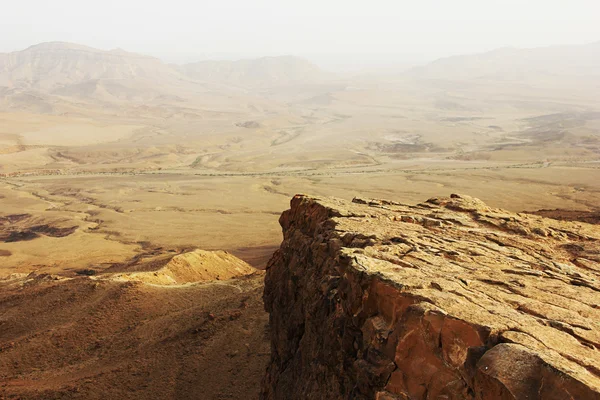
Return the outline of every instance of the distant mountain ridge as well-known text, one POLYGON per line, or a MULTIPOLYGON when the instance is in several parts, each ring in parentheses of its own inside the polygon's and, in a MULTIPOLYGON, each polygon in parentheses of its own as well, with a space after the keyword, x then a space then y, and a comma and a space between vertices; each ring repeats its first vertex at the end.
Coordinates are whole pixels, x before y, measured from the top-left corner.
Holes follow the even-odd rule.
MULTIPOLYGON (((336 82, 343 89, 348 82, 333 74, 326 73, 307 60, 293 56, 266 57, 233 61, 224 60, 220 61, 209 60, 180 65, 167 64, 157 58, 116 49, 107 51, 77 44, 61 42, 51 42, 35 45, 21 51, 0 54, 0 109, 29 110, 46 113, 57 112, 63 103, 84 103, 110 105, 117 108, 127 104, 160 105, 176 103, 180 106, 200 102, 205 107, 211 107, 221 101, 235 108, 247 102, 237 96, 253 96, 255 104, 266 100, 265 93, 298 93, 314 84, 319 95, 324 83, 336 82)), ((375 77, 382 82, 399 78, 439 86, 439 81, 453 81, 460 85, 464 82, 490 82, 494 84, 513 83, 544 88, 558 86, 569 91, 577 84, 600 89, 600 41, 586 45, 560 46, 529 49, 503 48, 479 54, 448 57, 390 76, 386 74, 375 77)))
POLYGON ((80 45, 61 42, 51 42, 32 46, 24 50, 0 55, 0 86, 31 88, 43 90, 50 90, 67 85, 76 84, 95 79, 164 79, 178 74, 158 59, 120 50, 104 51, 80 45))
POLYGON ((66 86, 79 85, 96 80, 147 80, 151 83, 155 84, 192 79, 202 82, 223 83, 245 87, 267 86, 296 81, 317 80, 322 72, 319 68, 305 60, 292 56, 272 57, 235 61, 205 61, 179 66, 166 64, 156 58, 129 52, 119 49, 106 51, 76 44, 61 42, 50 42, 32 46, 24 50, 10 53, 0 53, 0 86, 34 89, 48 91, 59 89, 63 90, 66 86))
POLYGON ((600 78, 600 41, 589 44, 581 45, 567 45, 543 47, 526 49, 514 48, 502 48, 479 54, 453 56, 436 60, 426 65, 413 68, 406 73, 410 76, 417 78, 463 80, 475 79, 528 81, 556 77, 593 77, 600 78))

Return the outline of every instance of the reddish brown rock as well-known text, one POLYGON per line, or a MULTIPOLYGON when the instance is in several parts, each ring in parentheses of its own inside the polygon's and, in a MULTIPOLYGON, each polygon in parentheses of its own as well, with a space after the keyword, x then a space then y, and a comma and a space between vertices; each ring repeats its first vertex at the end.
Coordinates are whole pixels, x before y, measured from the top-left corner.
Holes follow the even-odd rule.
POLYGON ((264 298, 271 325, 271 361, 263 383, 262 399, 600 399, 600 228, 595 225, 559 221, 491 208, 477 199, 456 195, 446 198, 435 198, 415 206, 386 201, 356 199, 352 202, 296 196, 280 219, 285 239, 268 265, 264 298))

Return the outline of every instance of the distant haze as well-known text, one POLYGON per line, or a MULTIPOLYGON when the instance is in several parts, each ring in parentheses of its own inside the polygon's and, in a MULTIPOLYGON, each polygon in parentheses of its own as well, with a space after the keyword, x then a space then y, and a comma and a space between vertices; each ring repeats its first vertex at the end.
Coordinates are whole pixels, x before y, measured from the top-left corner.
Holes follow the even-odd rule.
POLYGON ((39 42, 62 41, 81 43, 106 50, 119 47, 134 52, 154 55, 168 62, 183 63, 213 58, 230 59, 289 54, 308 58, 325 68, 349 70, 390 65, 415 64, 450 55, 480 52, 508 46, 531 47, 561 44, 591 43, 600 39, 600 6, 597 0, 506 0, 502 1, 460 0, 391 1, 319 0, 290 1, 274 0, 226 0, 209 2, 133 0, 82 1, 78 0, 24 0, 3 4, 0 28, 0 53, 20 50, 39 42))

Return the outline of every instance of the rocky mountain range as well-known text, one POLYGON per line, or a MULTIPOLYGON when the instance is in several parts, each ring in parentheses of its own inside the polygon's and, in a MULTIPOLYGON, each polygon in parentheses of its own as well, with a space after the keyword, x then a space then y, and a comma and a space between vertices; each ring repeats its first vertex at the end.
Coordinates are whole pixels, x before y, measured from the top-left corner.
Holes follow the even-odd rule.
MULTIPOLYGON (((102 102, 135 101, 170 101, 210 93, 227 93, 237 95, 267 88, 298 84, 306 85, 339 81, 340 77, 322 70, 305 59, 293 56, 266 57, 233 61, 223 60, 207 60, 181 65, 167 64, 156 58, 117 49, 106 51, 72 43, 50 42, 32 46, 24 50, 10 53, 0 53, 0 95, 25 102, 49 95, 70 98, 94 99, 102 102), (22 96, 35 96, 25 100, 22 96)), ((400 78, 418 81, 427 80, 516 82, 572 85, 574 81, 585 81, 587 85, 599 85, 600 79, 600 41, 586 45, 560 46, 528 49, 503 48, 486 53, 445 58, 399 73, 400 78)))
POLYGON ((183 81, 196 80, 200 82, 225 83, 242 87, 267 85, 303 80, 317 79, 322 72, 319 68, 305 60, 293 56, 273 57, 235 61, 204 61, 179 66, 167 64, 156 58, 124 51, 120 49, 106 51, 76 44, 60 42, 50 42, 32 46, 22 51, 0 54, 0 86, 15 88, 25 88, 49 91, 61 90, 74 85, 83 85, 90 82, 123 81, 130 80, 146 82, 150 85, 172 84, 183 81))
POLYGON ((537 83, 544 80, 584 79, 588 81, 592 80, 594 84, 600 84, 600 41, 592 44, 556 46, 522 49, 508 47, 478 54, 454 56, 440 59, 426 65, 414 68, 407 72, 410 77, 421 79, 441 79, 456 80, 497 81, 537 83))

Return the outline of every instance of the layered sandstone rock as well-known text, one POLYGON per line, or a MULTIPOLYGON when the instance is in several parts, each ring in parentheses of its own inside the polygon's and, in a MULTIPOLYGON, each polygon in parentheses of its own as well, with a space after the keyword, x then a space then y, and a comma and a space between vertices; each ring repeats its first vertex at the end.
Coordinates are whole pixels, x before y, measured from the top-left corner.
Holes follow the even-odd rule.
POLYGON ((269 263, 264 294, 265 307, 270 314, 272 358, 263 385, 262 399, 600 399, 600 228, 591 225, 553 220, 490 208, 477 199, 453 194, 450 198, 434 198, 416 206, 380 201, 356 199, 352 202, 296 196, 280 220, 284 234, 284 241, 269 263))

